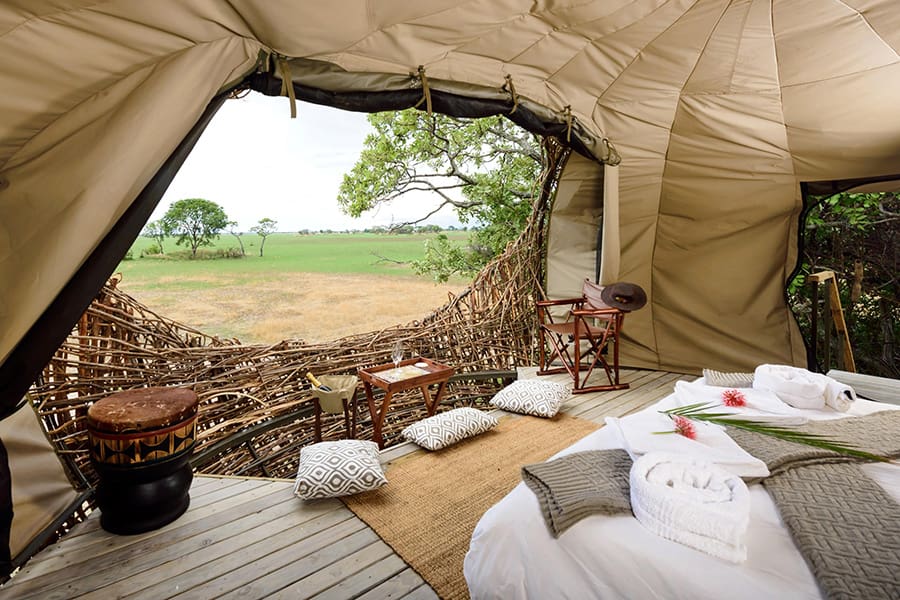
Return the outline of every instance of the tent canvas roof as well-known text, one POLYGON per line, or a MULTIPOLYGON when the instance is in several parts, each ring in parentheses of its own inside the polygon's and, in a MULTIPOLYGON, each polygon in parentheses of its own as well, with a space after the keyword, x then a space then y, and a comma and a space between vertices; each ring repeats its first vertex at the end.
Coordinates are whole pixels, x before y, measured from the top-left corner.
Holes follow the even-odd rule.
POLYGON ((95 290, 107 273, 85 278, 78 270, 109 250, 101 244, 131 215, 130 236, 142 226, 134 205, 167 160, 183 143, 215 96, 249 76, 275 82, 286 72, 277 57, 288 57, 292 82, 335 104, 372 92, 421 94, 421 65, 434 92, 512 105, 506 76, 513 80, 519 104, 546 127, 568 132, 583 154, 603 160, 608 137, 621 154, 620 197, 621 278, 641 284, 650 294, 649 306, 629 318, 624 363, 690 371, 701 367, 746 368, 760 362, 803 363, 803 344, 784 300, 784 283, 796 264, 801 182, 874 177, 900 173, 900 125, 895 108, 900 92, 900 7, 895 0, 469 0, 295 2, 264 0, 137 1, 15 0, 0 5, 0 88, 0 190, 0 385, 15 403, 21 380, 68 330, 75 318, 49 307, 70 282, 95 290), (41 346, 32 337, 43 314, 45 339, 41 346))

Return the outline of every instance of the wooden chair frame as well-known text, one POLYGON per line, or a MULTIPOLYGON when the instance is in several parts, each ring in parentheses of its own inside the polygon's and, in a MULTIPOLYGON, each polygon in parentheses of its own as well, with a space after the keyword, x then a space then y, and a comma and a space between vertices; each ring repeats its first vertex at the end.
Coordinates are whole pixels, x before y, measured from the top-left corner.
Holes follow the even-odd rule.
POLYGON ((591 306, 586 297, 539 301, 536 305, 539 324, 539 340, 540 346, 538 375, 568 372, 573 379, 573 394, 626 389, 630 384, 620 382, 619 371, 619 335, 623 324, 625 312, 616 308, 591 306), (588 380, 598 365, 603 367, 608 383, 599 385, 588 385, 588 380), (569 305, 566 322, 555 322, 550 308, 569 305), (607 359, 609 344, 612 345, 612 362, 607 359), (551 367, 552 363, 557 360, 562 363, 562 367, 551 367), (589 346, 582 351, 582 340, 589 346))

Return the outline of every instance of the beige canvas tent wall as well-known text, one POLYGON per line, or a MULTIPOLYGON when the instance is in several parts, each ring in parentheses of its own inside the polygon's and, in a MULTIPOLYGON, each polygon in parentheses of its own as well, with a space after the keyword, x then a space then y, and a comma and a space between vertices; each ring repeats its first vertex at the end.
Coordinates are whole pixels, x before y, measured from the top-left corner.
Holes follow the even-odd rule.
MULTIPOLYGON (((425 0, 421 2, 340 0, 328 3, 251 0, 158 0, 15 0, 0 4, 0 217, 0 386, 4 406, 12 406, 126 248, 148 215, 173 154, 189 152, 189 136, 214 96, 252 75, 260 89, 288 76, 311 99, 355 108, 405 106, 420 98, 426 82, 440 111, 473 99, 516 112, 513 117, 567 137, 585 157, 607 159, 607 137, 621 154, 620 199, 621 279, 638 282, 650 293, 649 307, 628 318, 626 364, 691 371, 703 367, 746 368, 763 361, 803 363, 803 345, 784 301, 783 284, 796 262, 801 182, 879 176, 900 172, 900 124, 895 110, 900 84, 900 7, 895 0, 612 0, 494 1, 425 0)), ((594 273, 590 251, 552 241, 551 265, 571 261, 572 278, 551 287, 552 294, 577 288, 575 277, 594 273)), ((579 203, 597 194, 586 173, 600 165, 573 161, 585 185, 579 203)))

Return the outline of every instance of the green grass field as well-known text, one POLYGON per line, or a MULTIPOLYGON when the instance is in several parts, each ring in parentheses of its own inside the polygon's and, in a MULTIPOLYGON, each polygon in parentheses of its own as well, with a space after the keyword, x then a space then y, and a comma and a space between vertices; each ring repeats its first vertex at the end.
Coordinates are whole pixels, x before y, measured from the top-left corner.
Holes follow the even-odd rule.
MULTIPOLYGON (((259 236, 252 234, 242 236, 247 255, 243 258, 177 259, 170 254, 190 252, 169 239, 165 240, 166 257, 141 257, 141 252, 156 242, 141 237, 132 248, 133 259, 120 262, 118 271, 124 276, 118 287, 158 313, 211 334, 257 343, 275 343, 287 338, 322 341, 396 325, 420 318, 447 302, 448 293, 456 293, 470 281, 462 278, 438 285, 425 276, 415 275, 406 262, 424 257, 424 241, 433 235, 322 234, 306 235, 284 233, 268 236, 263 257, 259 257, 259 236)), ((206 251, 239 247, 233 235, 222 235, 214 246, 201 249, 206 251)), ((469 232, 448 232, 453 243, 465 244, 469 232)))
MULTIPOLYGON (((408 264, 396 264, 423 258, 424 252, 424 241, 438 234, 386 235, 364 233, 303 235, 288 233, 275 233, 266 238, 263 257, 259 257, 260 237, 253 234, 241 235, 247 256, 238 259, 192 260, 156 257, 141 257, 141 252, 156 243, 148 238, 139 238, 132 248, 133 259, 122 261, 118 269, 128 281, 140 280, 145 283, 154 280, 172 287, 194 287, 194 277, 205 279, 214 274, 219 274, 235 283, 243 279, 250 283, 262 274, 307 272, 314 273, 389 275, 403 277, 417 277, 408 264)), ((236 237, 223 233, 213 246, 200 248, 206 250, 238 248, 236 237)), ((165 253, 190 252, 185 246, 176 246, 174 238, 166 238, 164 245, 165 253)), ((451 240, 462 245, 468 240, 469 232, 455 231, 446 233, 451 240)))

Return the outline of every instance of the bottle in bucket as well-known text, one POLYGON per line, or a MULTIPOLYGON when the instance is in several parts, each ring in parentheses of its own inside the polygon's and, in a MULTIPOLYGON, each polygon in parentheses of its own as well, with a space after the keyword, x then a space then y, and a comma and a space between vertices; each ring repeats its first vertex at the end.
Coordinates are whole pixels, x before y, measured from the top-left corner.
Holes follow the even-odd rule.
POLYGON ((330 392, 334 390, 330 387, 321 383, 311 372, 307 372, 306 376, 313 386, 317 389, 324 392, 330 392))

